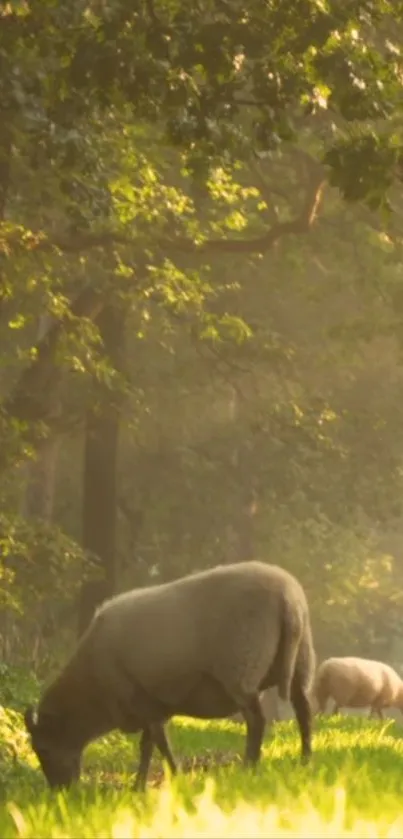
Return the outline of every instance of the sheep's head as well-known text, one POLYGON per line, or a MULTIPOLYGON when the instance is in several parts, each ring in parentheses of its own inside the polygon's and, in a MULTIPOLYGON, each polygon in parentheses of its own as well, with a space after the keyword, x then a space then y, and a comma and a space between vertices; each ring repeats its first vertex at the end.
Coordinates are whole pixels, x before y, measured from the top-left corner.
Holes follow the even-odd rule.
POLYGON ((82 748, 73 747, 66 742, 66 733, 59 717, 49 713, 41 712, 37 713, 30 705, 26 710, 24 716, 25 725, 30 735, 32 747, 40 763, 43 772, 50 787, 69 787, 74 781, 79 780, 82 748))

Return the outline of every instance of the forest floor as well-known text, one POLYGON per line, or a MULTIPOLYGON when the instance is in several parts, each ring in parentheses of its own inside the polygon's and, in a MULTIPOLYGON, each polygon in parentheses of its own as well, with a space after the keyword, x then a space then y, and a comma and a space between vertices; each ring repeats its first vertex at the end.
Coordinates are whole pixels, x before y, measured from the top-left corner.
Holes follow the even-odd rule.
MULTIPOLYGON (((402 793, 403 781, 403 729, 392 720, 382 722, 344 716, 315 720, 314 755, 308 768, 299 764, 299 740, 295 721, 280 722, 266 735, 262 763, 256 772, 243 770, 240 761, 244 746, 243 726, 228 721, 210 723, 176 718, 169 726, 173 748, 183 767, 182 773, 172 781, 165 776, 156 754, 147 793, 139 795, 131 790, 137 755, 137 738, 128 738, 116 733, 93 744, 86 750, 82 782, 67 793, 52 793, 48 791, 24 731, 18 702, 12 707, 0 706, 0 836, 57 839, 73 837, 123 839, 134 837, 355 837, 403 837, 402 793)), ((5 702, 0 690, 0 702, 5 702)))

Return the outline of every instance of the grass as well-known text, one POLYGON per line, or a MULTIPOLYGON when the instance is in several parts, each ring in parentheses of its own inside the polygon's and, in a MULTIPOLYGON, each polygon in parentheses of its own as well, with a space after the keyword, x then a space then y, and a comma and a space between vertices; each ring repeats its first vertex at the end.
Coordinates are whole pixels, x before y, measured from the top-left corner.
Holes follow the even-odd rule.
POLYGON ((51 793, 47 789, 23 731, 21 717, 16 709, 0 710, 0 836, 55 839, 70 837, 125 839, 132 837, 399 837, 403 837, 403 816, 401 808, 401 791, 403 772, 403 729, 390 720, 383 722, 341 716, 315 721, 314 757, 309 768, 299 765, 299 742, 294 721, 280 723, 266 738, 262 763, 255 773, 243 770, 239 760, 244 744, 243 727, 229 721, 214 723, 177 719, 169 726, 175 753, 183 759, 188 771, 172 781, 163 778, 158 758, 154 762, 150 787, 146 794, 135 794, 130 787, 136 762, 136 740, 114 734, 90 746, 86 753, 82 783, 67 793, 51 793), (191 767, 196 755, 200 765, 191 767), (221 765, 225 758, 231 761, 229 765, 221 765))

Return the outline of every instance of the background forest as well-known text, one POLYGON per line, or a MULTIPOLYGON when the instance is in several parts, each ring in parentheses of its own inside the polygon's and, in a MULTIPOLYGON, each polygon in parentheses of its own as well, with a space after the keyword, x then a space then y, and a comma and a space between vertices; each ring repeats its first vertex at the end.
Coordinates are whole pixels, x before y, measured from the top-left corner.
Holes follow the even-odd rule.
POLYGON ((18 0, 0 4, 0 650, 4 662, 27 662, 45 671, 85 626, 98 602, 115 591, 173 577, 216 564, 255 557, 280 564, 296 573, 306 587, 312 610, 319 655, 359 653, 400 663, 403 632, 403 108, 402 82, 403 4, 397 1, 223 0, 70 0, 18 0))

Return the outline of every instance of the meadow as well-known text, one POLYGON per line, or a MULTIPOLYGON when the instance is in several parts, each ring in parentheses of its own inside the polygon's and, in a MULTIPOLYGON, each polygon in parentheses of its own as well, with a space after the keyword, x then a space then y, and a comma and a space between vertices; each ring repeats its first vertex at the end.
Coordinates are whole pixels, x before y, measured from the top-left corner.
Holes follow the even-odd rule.
POLYGON ((299 742, 294 720, 278 723, 266 735, 261 766, 254 772, 242 768, 240 761, 244 745, 243 727, 230 721, 205 723, 182 718, 171 722, 169 729, 175 753, 183 762, 183 773, 173 780, 166 776, 156 754, 147 794, 134 793, 131 788, 137 757, 137 740, 115 733, 91 745, 86 751, 82 783, 66 793, 52 793, 47 790, 23 729, 20 711, 28 691, 22 686, 20 696, 7 703, 0 690, 0 822, 0 836, 55 839, 71 837, 126 839, 139 837, 402 837, 403 728, 392 720, 376 721, 339 715, 315 721, 314 756, 310 767, 299 765, 299 742))

